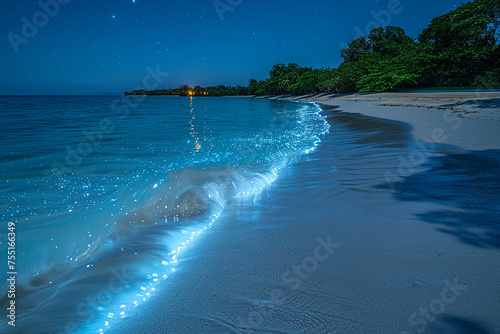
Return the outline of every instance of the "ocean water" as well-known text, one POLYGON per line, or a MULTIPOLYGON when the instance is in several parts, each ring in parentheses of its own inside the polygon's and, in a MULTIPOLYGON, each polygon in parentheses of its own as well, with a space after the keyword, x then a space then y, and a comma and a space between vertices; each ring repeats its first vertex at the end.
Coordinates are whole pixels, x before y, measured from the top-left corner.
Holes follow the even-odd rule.
MULTIPOLYGON (((16 267, 17 271, 16 302, 18 306, 16 328, 7 327, 5 316, 0 321, 0 331, 39 333, 101 332, 132 313, 155 294, 160 283, 173 275, 184 251, 191 244, 210 237, 210 229, 225 212, 226 206, 234 200, 253 201, 259 193, 278 178, 282 169, 295 159, 315 150, 330 127, 315 104, 263 99, 223 98, 83 96, 63 96, 19 97, 0 97, 0 172, 0 212, 3 222, 16 222, 16 267)), ((7 254, 7 223, 0 232, 0 254, 7 254)), ((2 285, 1 307, 7 306, 6 285, 2 285)))
POLYGON ((226 334, 287 333, 435 333, 500 333, 499 301, 500 263, 500 151, 465 151, 453 146, 419 142, 413 139, 410 125, 337 110, 323 110, 330 128, 314 152, 298 157, 280 170, 280 177, 251 201, 239 200, 229 204, 205 240, 187 249, 175 275, 165 282, 169 288, 162 289, 132 315, 110 327, 109 333, 222 333, 226 334), (446 282, 459 282, 455 294, 451 294, 446 282))

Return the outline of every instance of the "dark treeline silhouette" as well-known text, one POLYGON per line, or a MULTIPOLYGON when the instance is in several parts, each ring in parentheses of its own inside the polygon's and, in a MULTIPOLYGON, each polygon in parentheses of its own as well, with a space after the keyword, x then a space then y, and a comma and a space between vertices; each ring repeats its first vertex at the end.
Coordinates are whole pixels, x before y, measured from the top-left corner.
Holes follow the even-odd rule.
POLYGON ((378 92, 420 88, 479 88, 488 89, 500 87, 500 0, 474 0, 466 3, 451 12, 433 19, 429 26, 424 29, 417 39, 408 36, 403 28, 392 26, 374 28, 367 36, 357 38, 341 51, 343 62, 336 68, 320 68, 302 67, 294 63, 274 65, 270 72, 270 77, 264 80, 250 79, 248 87, 231 87, 219 86, 203 88, 198 86, 193 89, 186 85, 176 89, 149 91, 140 90, 125 94, 134 95, 206 95, 211 96, 234 95, 272 95, 291 94, 298 95, 319 93, 378 92))
POLYGON ((162 89, 147 91, 143 89, 139 90, 135 90, 129 93, 125 91, 125 95, 148 95, 155 96, 162 95, 185 96, 212 96, 243 95, 247 95, 248 87, 242 86, 238 86, 234 87, 221 85, 217 86, 212 86, 206 87, 196 86, 193 88, 186 84, 179 87, 180 88, 170 89, 162 89))

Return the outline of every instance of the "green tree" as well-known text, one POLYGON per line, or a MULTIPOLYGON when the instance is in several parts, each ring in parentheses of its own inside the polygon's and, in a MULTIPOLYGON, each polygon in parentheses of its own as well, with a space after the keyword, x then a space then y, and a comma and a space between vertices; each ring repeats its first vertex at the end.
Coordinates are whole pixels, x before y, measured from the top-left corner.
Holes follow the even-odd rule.
POLYGON ((370 33, 368 37, 372 47, 372 51, 380 54, 386 56, 397 56, 403 52, 409 51, 415 44, 414 39, 406 35, 405 30, 399 27, 389 26, 384 28, 381 27, 373 29, 370 33))
POLYGON ((372 30, 368 36, 358 38, 350 44, 348 49, 341 50, 345 61, 340 65, 331 82, 339 92, 363 91, 382 91, 391 90, 408 85, 415 85, 420 74, 417 70, 418 66, 414 58, 416 54, 415 50, 416 46, 414 39, 406 35, 404 29, 397 27, 389 26, 384 28, 380 27, 372 30))
POLYGON ((418 84, 418 81, 421 76, 422 69, 421 65, 418 61, 417 55, 418 51, 416 46, 412 49, 401 53, 395 57, 389 57, 378 54, 364 55, 364 67, 367 69, 365 74, 358 80, 357 87, 360 92, 375 92, 390 91, 398 88, 409 87, 418 84))
POLYGON ((348 47, 341 50, 341 56, 345 62, 353 62, 357 61, 361 54, 372 51, 372 44, 365 35, 356 39, 349 43, 348 42, 348 47))
POLYGON ((179 86, 180 90, 180 94, 186 95, 193 90, 191 88, 188 84, 184 84, 179 86))
POLYGON ((433 19, 431 23, 419 36, 419 41, 427 46, 428 57, 432 58, 430 65, 424 73, 424 81, 426 85, 447 86, 451 85, 464 86, 470 85, 476 76, 486 71, 499 66, 498 55, 498 31, 500 19, 500 2, 496 0, 475 0, 466 3, 453 11, 433 19))
POLYGON ((313 69, 303 68, 293 62, 287 65, 280 63, 274 65, 270 72, 270 92, 268 93, 275 94, 285 94, 291 92, 289 87, 297 82, 302 74, 307 71, 311 70, 313 69))

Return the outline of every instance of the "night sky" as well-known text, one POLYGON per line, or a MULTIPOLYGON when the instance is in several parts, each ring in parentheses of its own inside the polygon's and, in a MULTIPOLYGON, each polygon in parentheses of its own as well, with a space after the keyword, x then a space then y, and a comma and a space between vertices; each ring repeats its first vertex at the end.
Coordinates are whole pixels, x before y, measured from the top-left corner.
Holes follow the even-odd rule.
POLYGON ((184 83, 195 85, 247 85, 249 78, 262 79, 267 78, 272 64, 295 62, 302 66, 322 67, 340 65, 340 45, 354 39, 359 32, 366 32, 377 25, 396 25, 404 28, 410 36, 416 37, 432 18, 454 10, 463 1, 447 0, 353 0, 349 1, 321 0, 204 0, 196 1, 144 0, 44 0, 40 1, 4 0, 0 14, 1 64, 0 95, 19 94, 94 94, 120 93, 142 87, 145 79, 150 88, 174 88, 184 83), (162 73, 155 82, 151 73, 158 70, 162 73), (378 24, 373 13, 381 13, 378 24), (394 13, 388 11, 389 6, 394 13))

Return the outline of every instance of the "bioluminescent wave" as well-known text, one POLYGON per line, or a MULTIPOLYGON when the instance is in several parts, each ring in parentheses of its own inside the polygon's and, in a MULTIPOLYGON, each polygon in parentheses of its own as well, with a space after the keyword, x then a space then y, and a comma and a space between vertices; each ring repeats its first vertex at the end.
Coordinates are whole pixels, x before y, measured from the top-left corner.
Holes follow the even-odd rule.
MULTIPOLYGON (((205 231, 211 228, 232 201, 250 200, 279 176, 281 169, 295 157, 312 152, 329 128, 317 105, 273 100, 226 98, 184 98, 162 97, 151 98, 131 97, 0 97, 2 120, 0 135, 2 141, 0 167, 3 175, 0 185, 2 221, 16 221, 18 246, 18 269, 17 302, 20 308, 15 330, 21 333, 38 333, 103 332, 121 318, 128 316, 159 289, 168 289, 168 279, 179 267, 185 249, 201 237, 209 236, 205 231)), ((1 252, 6 251, 7 243, 1 243, 1 252)), ((7 326, 3 318, 0 328, 7 326)))

